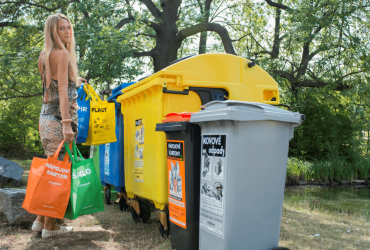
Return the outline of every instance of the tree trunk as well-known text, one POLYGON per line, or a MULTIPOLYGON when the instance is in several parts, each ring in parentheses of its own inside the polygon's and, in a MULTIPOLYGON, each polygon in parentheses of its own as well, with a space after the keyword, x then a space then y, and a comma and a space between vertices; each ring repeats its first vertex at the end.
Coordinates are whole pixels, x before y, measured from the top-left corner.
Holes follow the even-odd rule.
MULTIPOLYGON (((207 39, 207 31, 203 32, 201 32, 199 44, 199 54, 201 54, 206 53, 207 39)), ((205 2, 204 11, 203 10, 202 6, 200 6, 201 11, 204 18, 204 22, 209 22, 210 12, 210 8, 212 1, 213 0, 208 0, 205 2)))

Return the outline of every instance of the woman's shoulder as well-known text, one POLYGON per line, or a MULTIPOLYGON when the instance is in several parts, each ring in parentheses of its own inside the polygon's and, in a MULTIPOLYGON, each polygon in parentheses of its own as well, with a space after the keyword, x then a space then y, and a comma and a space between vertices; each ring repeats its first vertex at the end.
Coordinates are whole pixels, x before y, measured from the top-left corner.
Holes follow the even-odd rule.
POLYGON ((65 57, 69 58, 69 52, 67 50, 63 49, 60 49, 56 48, 58 49, 53 49, 50 54, 51 57, 63 58, 65 57))
POLYGON ((43 59, 44 57, 45 50, 42 50, 40 53, 39 57, 39 61, 43 59))
POLYGON ((59 62, 63 64, 66 63, 68 64, 69 60, 69 52, 67 50, 59 49, 53 49, 50 55, 51 62, 53 61, 57 63, 59 63, 59 62))

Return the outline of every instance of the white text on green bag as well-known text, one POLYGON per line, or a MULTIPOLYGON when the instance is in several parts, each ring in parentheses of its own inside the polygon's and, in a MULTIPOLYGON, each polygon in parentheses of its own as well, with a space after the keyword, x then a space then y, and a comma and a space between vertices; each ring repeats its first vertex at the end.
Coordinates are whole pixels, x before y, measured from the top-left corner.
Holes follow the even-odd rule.
POLYGON ((86 169, 84 173, 84 171, 80 171, 76 173, 72 173, 72 177, 73 179, 83 177, 89 174, 91 174, 91 170, 90 169, 86 169))

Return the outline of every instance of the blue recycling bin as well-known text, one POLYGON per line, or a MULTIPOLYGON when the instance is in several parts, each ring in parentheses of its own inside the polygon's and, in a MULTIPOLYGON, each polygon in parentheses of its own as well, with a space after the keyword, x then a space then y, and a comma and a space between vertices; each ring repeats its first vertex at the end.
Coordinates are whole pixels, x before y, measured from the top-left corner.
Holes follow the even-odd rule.
POLYGON ((116 102, 117 97, 122 94, 121 91, 122 89, 135 83, 134 81, 130 83, 124 83, 119 86, 112 91, 113 94, 108 98, 108 101, 115 101, 116 127, 115 131, 117 137, 117 141, 113 143, 104 144, 99 146, 99 152, 100 178, 101 182, 104 187, 106 187, 105 192, 105 199, 108 204, 110 204, 110 198, 111 194, 110 190, 113 185, 117 192, 124 192, 125 188, 124 168, 124 155, 123 151, 124 147, 124 132, 123 115, 121 111, 121 103, 116 102))

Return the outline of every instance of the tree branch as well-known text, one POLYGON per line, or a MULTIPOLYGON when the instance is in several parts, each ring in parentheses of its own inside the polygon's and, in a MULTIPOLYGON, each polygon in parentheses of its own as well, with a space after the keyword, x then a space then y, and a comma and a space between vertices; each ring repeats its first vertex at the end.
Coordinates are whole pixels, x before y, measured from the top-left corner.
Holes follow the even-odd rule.
POLYGON ((274 1, 269 0, 265 0, 266 3, 271 6, 274 7, 285 10, 292 10, 291 8, 282 4, 273 2, 274 1))
MULTIPOLYGON (((89 14, 88 13, 86 10, 81 11, 83 12, 85 18, 89 18, 89 14)), ((80 2, 80 0, 71 0, 70 3, 75 2, 81 3, 80 2)))
POLYGON ((135 35, 137 36, 136 37, 140 36, 141 35, 149 37, 151 37, 155 38, 157 36, 155 35, 144 33, 139 33, 135 35))
POLYGON ((32 6, 35 6, 46 10, 51 12, 56 10, 62 7, 62 5, 57 6, 53 8, 48 8, 44 6, 37 4, 29 3, 31 2, 20 1, 16 2, 8 1, 6 2, 2 2, 0 5, 3 4, 24 4, 32 6))
MULTIPOLYGON (((315 80, 305 79, 301 81, 297 80, 297 78, 295 78, 293 74, 285 71, 280 71, 276 70, 272 72, 276 75, 286 79, 290 82, 293 87, 310 87, 321 88, 326 86, 330 84, 331 83, 321 81, 319 80, 315 80)), ((340 84, 337 84, 336 88, 335 88, 331 90, 341 91, 346 89, 350 89, 350 86, 342 83, 338 83, 340 84)))
POLYGON ((289 105, 285 104, 279 104, 277 105, 273 105, 275 106, 279 106, 288 108, 291 112, 292 111, 295 109, 299 108, 303 108, 303 106, 299 106, 291 107, 289 105))
POLYGON ((146 20, 144 20, 142 21, 150 27, 154 28, 156 30, 160 30, 160 25, 154 22, 146 20))
POLYGON ((43 95, 43 93, 39 93, 31 95, 15 96, 3 98, 0 98, 0 100, 7 100, 17 98, 30 98, 36 96, 43 95))
POLYGON ((1 22, 0 24, 0 28, 3 27, 8 27, 8 26, 17 28, 21 26, 19 25, 15 22, 1 22))
POLYGON ((280 50, 280 40, 281 42, 280 33, 280 21, 281 9, 277 8, 276 10, 275 25, 274 36, 274 40, 271 54, 271 58, 273 59, 278 58, 280 50))
POLYGON ((152 14, 154 17, 159 18, 161 16, 161 12, 152 1, 153 0, 138 0, 141 2, 145 5, 152 14))
POLYGON ((274 70, 273 73, 276 75, 286 79, 292 84, 293 84, 297 81, 293 74, 290 73, 285 71, 274 70))
POLYGON ((212 31, 217 33, 220 37, 224 46, 226 53, 232 54, 236 54, 232 44, 232 42, 228 33, 227 29, 220 25, 216 23, 212 23, 204 22, 199 24, 186 28, 182 30, 176 35, 174 44, 176 44, 176 46, 181 45, 182 41, 188 37, 204 31, 212 31))
POLYGON ((142 52, 133 52, 133 56, 136 57, 151 56, 153 55, 153 52, 151 51, 146 51, 142 52))
POLYGON ((128 18, 123 19, 117 24, 115 28, 119 30, 120 29, 126 24, 130 22, 136 20, 132 17, 128 17, 128 18))
POLYGON ((230 40, 233 42, 240 41, 244 38, 248 36, 250 34, 247 34, 243 36, 238 39, 230 40))

